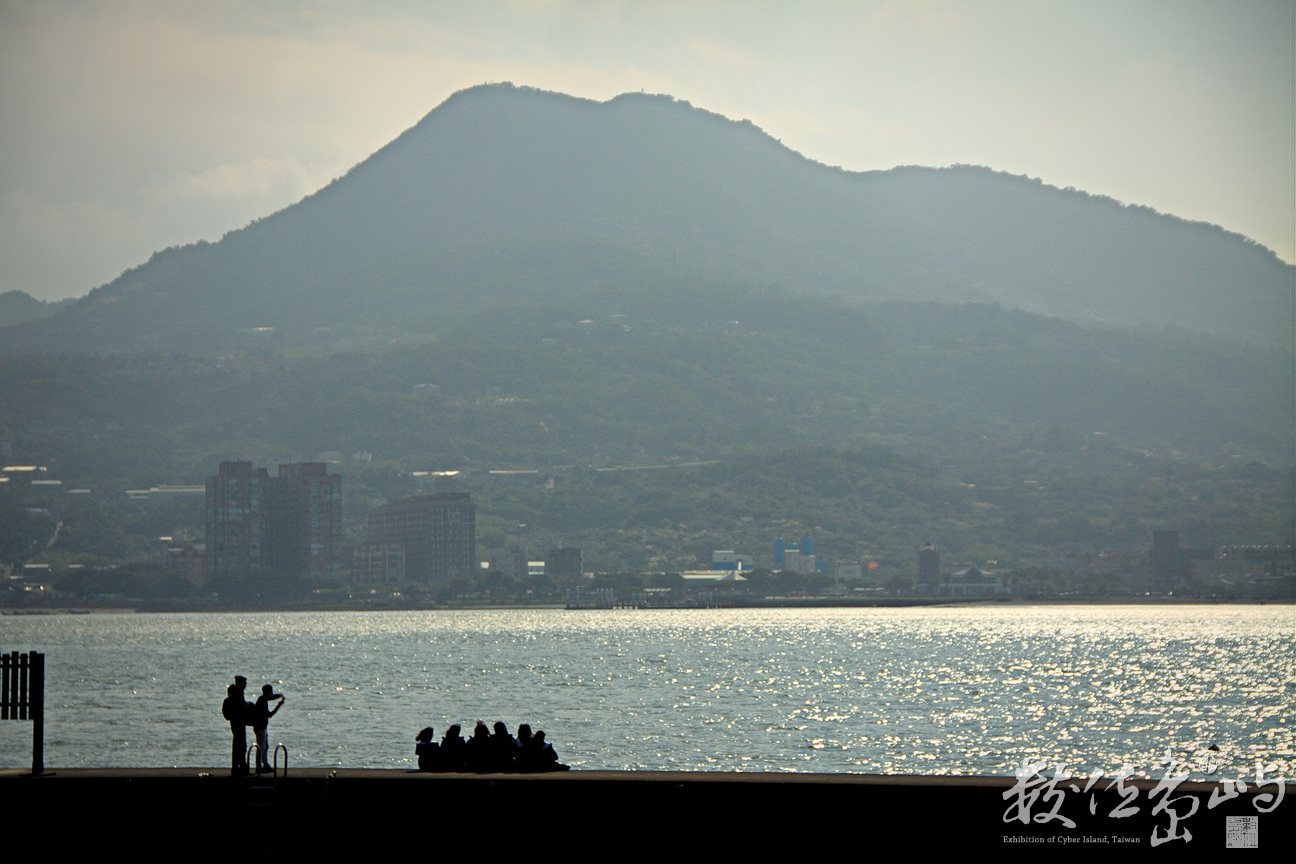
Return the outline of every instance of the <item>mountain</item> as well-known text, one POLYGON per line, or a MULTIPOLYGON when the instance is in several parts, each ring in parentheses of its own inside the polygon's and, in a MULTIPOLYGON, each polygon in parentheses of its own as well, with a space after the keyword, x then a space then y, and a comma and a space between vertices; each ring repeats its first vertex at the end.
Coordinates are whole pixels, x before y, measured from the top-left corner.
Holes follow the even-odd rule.
POLYGON ((74 302, 69 300, 50 302, 37 300, 23 291, 12 290, 0 293, 0 327, 23 323, 53 315, 60 309, 74 302))
POLYGON ((1082 321, 1184 329, 1290 351, 1296 314, 1296 270, 1256 243, 1212 226, 974 166, 854 173, 818 164, 786 148, 747 121, 735 122, 666 96, 627 94, 602 103, 508 85, 487 85, 457 93, 384 148, 314 195, 214 242, 168 249, 50 317, 0 329, 4 351, 130 352, 148 350, 223 351, 269 338, 282 347, 440 333, 485 310, 520 303, 547 304, 712 286, 774 286, 796 294, 834 295, 854 301, 892 300, 988 303, 1082 321))

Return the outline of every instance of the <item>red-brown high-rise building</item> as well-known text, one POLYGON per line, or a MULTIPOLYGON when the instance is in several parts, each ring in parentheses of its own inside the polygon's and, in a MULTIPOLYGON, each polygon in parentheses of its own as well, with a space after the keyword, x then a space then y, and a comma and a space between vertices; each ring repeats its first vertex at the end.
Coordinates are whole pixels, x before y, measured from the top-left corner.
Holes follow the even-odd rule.
POLYGON ((325 463, 302 463, 279 466, 278 476, 271 478, 265 468, 254 468, 251 462, 222 462, 217 476, 207 478, 206 505, 207 575, 228 575, 252 578, 336 579, 340 576, 341 522, 341 476, 328 474, 325 463))
POLYGON ((279 466, 278 476, 270 479, 267 515, 266 556, 270 573, 317 580, 335 580, 339 579, 342 538, 341 513, 341 476, 328 474, 326 463, 299 463, 279 466))
POLYGON ((249 462, 222 462, 217 475, 206 479, 206 542, 208 575, 233 575, 260 578, 264 575, 265 511, 269 480, 267 469, 255 467, 249 462))

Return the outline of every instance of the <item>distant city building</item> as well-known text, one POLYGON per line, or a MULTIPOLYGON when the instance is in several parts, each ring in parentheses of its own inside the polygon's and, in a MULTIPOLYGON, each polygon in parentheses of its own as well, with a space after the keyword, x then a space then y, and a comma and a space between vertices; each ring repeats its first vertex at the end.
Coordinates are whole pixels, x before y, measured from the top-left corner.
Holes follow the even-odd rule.
POLYGON ((918 581, 929 586, 938 584, 940 577, 940 552, 933 543, 929 542, 921 547, 918 554, 918 581))
POLYGON ((261 578, 265 569, 264 549, 266 526, 266 499, 268 495, 269 476, 266 468, 254 468, 250 462, 222 462, 216 476, 207 478, 205 495, 207 568, 208 575, 232 575, 261 578))
POLYGON ((540 472, 536 469, 488 469, 485 479, 497 482, 523 483, 538 480, 540 472))
POLYGON ((857 581, 862 579, 864 574, 864 569, 859 561, 839 561, 836 567, 835 575, 836 581, 857 581))
POLYGON ((526 548, 518 543, 507 547, 498 547, 487 552, 487 570, 519 578, 526 578, 529 573, 529 560, 526 548))
POLYGON ((816 560, 813 548, 813 542, 811 534, 807 531, 801 539, 799 549, 794 545, 788 545, 782 537, 776 538, 773 544, 773 570, 806 574, 818 572, 819 565, 816 560))
POLYGON ((340 575, 341 517, 341 476, 327 474, 327 466, 321 463, 280 464, 278 477, 270 477, 266 468, 254 468, 251 462, 222 462, 217 475, 206 479, 206 572, 211 575, 236 575, 255 579, 285 577, 336 580, 340 575))
POLYGON ((350 562, 349 583, 356 585, 398 585, 406 580, 406 567, 404 547, 398 543, 362 543, 345 545, 343 559, 350 562))
POLYGON ((570 547, 552 548, 546 556, 544 569, 545 575, 553 579, 562 580, 572 580, 579 579, 583 573, 583 567, 582 552, 580 548, 570 547))
POLYGON ((1153 532, 1151 553, 1153 577, 1157 583, 1176 583, 1185 573, 1184 561, 1179 549, 1179 535, 1177 531, 1159 530, 1153 532))
POLYGON ((937 594, 945 596, 997 596, 1011 594, 1010 588, 1004 582, 1002 576, 1010 571, 988 568, 983 568, 974 565, 953 573, 938 586, 937 594))
POLYGON ((712 570, 738 571, 742 570, 749 571, 755 567, 751 556, 739 554, 732 550, 714 550, 711 558, 712 570))
POLYGON ((784 554, 784 564, 782 568, 783 572, 788 572, 806 575, 816 573, 818 565, 815 555, 805 555, 797 549, 785 549, 784 554))
POLYGON ((740 571, 732 569, 713 569, 704 571, 697 570, 693 571, 682 571, 680 575, 686 584, 701 583, 707 583, 716 584, 744 582, 748 580, 740 571))
POLYGON ((205 582, 206 574, 205 550, 202 544, 196 544, 192 541, 185 541, 182 546, 167 545, 164 554, 164 566, 168 575, 180 576, 195 586, 200 586, 205 582))
POLYGON ((300 463, 279 466, 278 476, 270 479, 266 553, 271 575, 283 574, 297 578, 337 581, 341 574, 341 475, 328 475, 325 463, 300 463))
POLYGON ((367 520, 369 543, 400 543, 405 551, 408 578, 430 584, 458 576, 472 575, 479 569, 475 536, 475 506, 471 501, 469 493, 437 493, 394 500, 371 512, 367 520))
POLYGON ((1151 559, 1154 580, 1162 587, 1174 588, 1185 577, 1195 569, 1209 569, 1209 565, 1198 565, 1197 562, 1208 562, 1215 558, 1214 548, 1188 548, 1179 546, 1179 533, 1175 531, 1160 530, 1153 532, 1151 559))
POLYGON ((1222 546, 1217 557, 1207 565, 1194 563, 1194 572, 1200 567, 1209 569, 1209 574, 1243 580, 1290 578, 1296 571, 1296 547, 1274 545, 1222 546))
POLYGON ((1148 552, 1137 552, 1108 550, 1093 552, 1079 551, 1068 553, 1064 558, 1063 565, 1066 570, 1091 575, 1128 574, 1138 571, 1146 571, 1150 560, 1148 552))

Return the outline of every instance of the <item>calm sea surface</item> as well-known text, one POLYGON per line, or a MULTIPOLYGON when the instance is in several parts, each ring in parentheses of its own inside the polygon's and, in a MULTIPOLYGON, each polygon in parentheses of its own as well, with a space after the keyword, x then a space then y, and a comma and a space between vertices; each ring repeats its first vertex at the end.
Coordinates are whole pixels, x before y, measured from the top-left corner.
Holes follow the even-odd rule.
MULTIPOLYGON (((1009 775, 1025 758, 1064 764, 1077 773, 1129 767, 1154 777, 1167 750, 1183 761, 1213 744, 1218 776, 1254 777, 1257 758, 1291 778, 1296 761, 1292 717, 1296 691, 1296 611, 1290 606, 913 608, 909 609, 445 612, 4 616, 0 621, 0 649, 47 652, 46 766, 226 766, 230 734, 219 712, 226 687, 237 672, 249 677, 249 696, 267 681, 287 695, 286 707, 270 722, 271 740, 285 743, 293 766, 413 768, 413 736, 429 724, 440 738, 448 724, 500 720, 546 730, 561 759, 576 768, 1009 775)), ((30 766, 30 723, 0 723, 0 767, 30 766)))

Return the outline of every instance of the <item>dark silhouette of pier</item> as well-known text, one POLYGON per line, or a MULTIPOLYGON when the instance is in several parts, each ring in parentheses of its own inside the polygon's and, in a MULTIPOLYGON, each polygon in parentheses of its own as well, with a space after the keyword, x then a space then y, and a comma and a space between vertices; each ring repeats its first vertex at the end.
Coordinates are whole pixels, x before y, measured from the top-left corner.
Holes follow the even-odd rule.
MULTIPOLYGON (((1029 843, 1074 843, 1092 851, 1108 851, 1110 837, 1146 852, 1154 831, 1173 827, 1166 811, 1154 814, 1156 780, 1126 781, 1137 793, 1135 815, 1114 820, 1109 814, 1128 801, 1116 790, 1094 789, 1094 816, 1087 797, 1059 783, 1067 801, 1058 813, 1076 822, 1074 829, 1049 816, 1056 800, 1040 795, 1031 803, 1026 824, 1015 818, 1014 778, 929 776, 576 771, 546 774, 439 774, 400 769, 297 769, 250 793, 257 778, 231 777, 227 768, 59 769, 34 778, 17 769, 0 770, 0 790, 5 822, 64 850, 102 851, 116 844, 126 828, 156 854, 239 847, 256 829, 259 843, 272 842, 283 852, 336 855, 342 851, 433 847, 430 838, 466 837, 474 848, 522 852, 557 846, 563 854, 606 854, 613 849, 746 853, 805 850, 832 836, 858 852, 901 844, 907 849, 957 853, 1029 843)), ((1207 806, 1220 783, 1183 783, 1170 793, 1171 805, 1192 838, 1166 841, 1161 848, 1213 852, 1225 848, 1226 817, 1257 817, 1261 849, 1280 849, 1293 839, 1290 801, 1271 811, 1259 813, 1255 787, 1214 807, 1207 806)))

